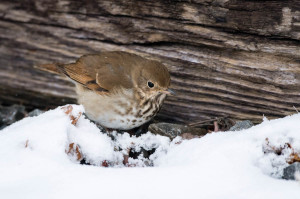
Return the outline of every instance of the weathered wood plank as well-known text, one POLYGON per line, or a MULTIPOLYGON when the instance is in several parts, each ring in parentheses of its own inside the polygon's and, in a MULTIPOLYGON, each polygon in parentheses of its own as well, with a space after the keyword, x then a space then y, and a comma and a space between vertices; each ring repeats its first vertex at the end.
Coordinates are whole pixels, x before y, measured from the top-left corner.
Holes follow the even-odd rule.
POLYGON ((74 103, 74 92, 72 83, 53 75, 34 70, 33 65, 51 62, 71 62, 83 54, 99 52, 105 50, 124 50, 162 61, 170 70, 172 77, 172 86, 178 94, 167 100, 159 116, 162 119, 187 123, 222 116, 229 116, 236 119, 251 119, 255 122, 261 121, 262 115, 270 117, 281 117, 295 112, 293 106, 300 108, 300 3, 294 0, 278 1, 237 1, 233 0, 201 1, 136 1, 88 1, 84 3, 79 1, 5 1, 0 2, 0 89, 0 102, 5 103, 22 103, 30 107, 53 107, 67 103, 74 103))

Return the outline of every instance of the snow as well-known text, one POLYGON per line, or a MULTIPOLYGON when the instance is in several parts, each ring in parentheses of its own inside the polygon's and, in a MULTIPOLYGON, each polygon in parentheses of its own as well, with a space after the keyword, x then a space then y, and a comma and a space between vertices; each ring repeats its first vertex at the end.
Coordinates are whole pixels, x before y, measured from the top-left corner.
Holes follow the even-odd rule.
MULTIPOLYGON (((136 199, 145 198, 181 198, 252 198, 299 198, 300 192, 300 183, 296 181, 289 181, 280 179, 283 168, 287 166, 286 159, 290 153, 289 149, 284 150, 282 155, 278 156, 273 153, 264 153, 267 138, 272 146, 280 147, 289 142, 293 147, 295 151, 300 151, 300 134, 299 129, 300 113, 283 118, 269 121, 265 119, 263 123, 246 130, 231 132, 224 132, 212 133, 200 138, 189 140, 181 140, 180 136, 171 142, 169 138, 148 133, 140 137, 131 137, 126 133, 121 135, 114 132, 115 140, 104 134, 89 120, 81 116, 75 126, 71 124, 70 116, 64 113, 63 109, 59 107, 38 116, 26 118, 0 131, 0 198, 27 198, 31 199, 38 198, 90 198, 124 198, 136 199), (154 167, 147 167, 146 160, 142 158, 129 160, 129 164, 136 167, 125 167, 122 162, 128 148, 134 148, 137 152, 142 148, 149 149, 156 148, 156 152, 150 156, 150 162, 154 167), (81 165, 74 156, 67 155, 70 142, 79 145, 82 154, 91 165, 81 165), (111 167, 102 167, 103 160, 109 162, 111 167)), ((84 111, 82 106, 73 105, 72 115, 77 116, 84 111)))

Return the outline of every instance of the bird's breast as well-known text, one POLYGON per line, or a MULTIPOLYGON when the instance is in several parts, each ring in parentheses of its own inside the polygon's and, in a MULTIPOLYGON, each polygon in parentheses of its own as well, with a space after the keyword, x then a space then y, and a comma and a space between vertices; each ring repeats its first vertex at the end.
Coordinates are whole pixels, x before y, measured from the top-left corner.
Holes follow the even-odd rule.
POLYGON ((78 102, 84 106, 85 110, 85 114, 92 120, 107 128, 126 130, 132 129, 138 127, 147 122, 155 116, 160 109, 164 99, 165 95, 163 94, 141 101, 136 98, 132 90, 125 90, 107 95, 99 95, 92 91, 87 90, 78 85, 76 90, 78 95, 78 102))
POLYGON ((148 99, 146 99, 141 103, 138 106, 139 111, 137 115, 137 117, 141 117, 145 119, 144 120, 148 121, 154 117, 159 111, 160 110, 164 100, 166 96, 165 94, 159 94, 155 96, 148 99))

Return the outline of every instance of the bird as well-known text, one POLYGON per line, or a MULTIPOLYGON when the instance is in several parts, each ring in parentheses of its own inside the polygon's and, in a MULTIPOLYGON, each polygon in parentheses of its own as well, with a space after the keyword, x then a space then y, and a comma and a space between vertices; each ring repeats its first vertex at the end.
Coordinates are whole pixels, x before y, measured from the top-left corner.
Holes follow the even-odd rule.
POLYGON ((78 103, 83 105, 87 117, 101 126, 108 129, 129 130, 136 128, 150 121, 159 111, 167 95, 173 95, 174 91, 169 88, 170 84, 170 74, 166 66, 160 62, 142 57, 132 53, 121 51, 104 51, 97 54, 89 54, 81 56, 75 63, 63 64, 57 63, 37 65, 39 69, 58 74, 64 75, 70 79, 75 83, 78 103))

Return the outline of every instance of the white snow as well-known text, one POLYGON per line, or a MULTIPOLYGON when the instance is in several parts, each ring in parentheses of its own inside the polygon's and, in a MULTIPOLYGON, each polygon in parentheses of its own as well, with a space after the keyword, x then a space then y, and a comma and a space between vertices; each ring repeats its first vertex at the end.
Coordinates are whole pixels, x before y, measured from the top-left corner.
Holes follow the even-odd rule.
MULTIPOLYGON (((260 198, 299 198, 300 192, 300 186, 299 182, 280 179, 283 168, 287 166, 286 160, 291 151, 287 148, 280 156, 270 153, 263 153, 267 137, 271 146, 279 147, 288 142, 292 145, 295 151, 300 152, 300 133, 299 129, 300 113, 280 119, 270 121, 266 120, 261 124, 246 130, 235 132, 224 132, 212 133, 200 138, 189 140, 183 140, 179 137, 172 141, 165 137, 153 135, 149 133, 137 138, 131 137, 127 134, 118 135, 114 132, 116 140, 112 141, 107 135, 101 133, 99 129, 87 119, 81 116, 76 126, 72 125, 69 117, 60 107, 36 117, 26 118, 0 131, 0 198, 7 199, 13 198, 32 199, 82 198, 97 199, 102 198, 131 199, 188 198, 226 198, 247 198, 251 199, 260 198), (150 158, 153 167, 146 167, 146 160, 141 157, 135 160, 130 159, 129 164, 137 167, 126 167, 122 164, 123 156, 131 146, 138 152, 142 147, 146 149, 157 148, 155 153, 150 158), (75 157, 66 154, 70 143, 76 143, 85 159, 93 165, 80 165, 75 157), (111 167, 101 167, 103 161, 109 162, 111 167)), ((75 116, 84 111, 82 106, 73 105, 74 109, 72 113, 75 116)))

